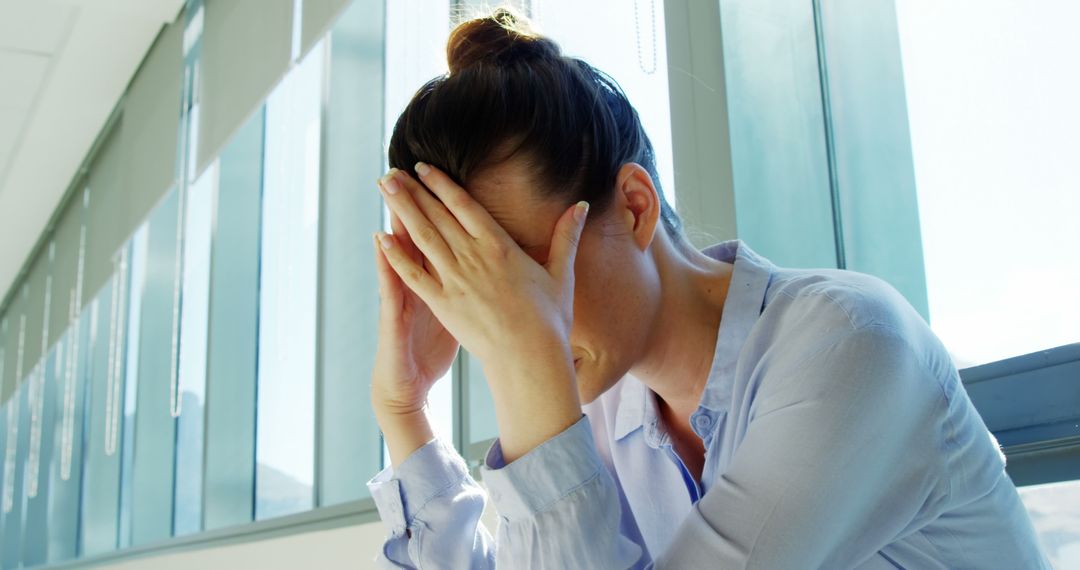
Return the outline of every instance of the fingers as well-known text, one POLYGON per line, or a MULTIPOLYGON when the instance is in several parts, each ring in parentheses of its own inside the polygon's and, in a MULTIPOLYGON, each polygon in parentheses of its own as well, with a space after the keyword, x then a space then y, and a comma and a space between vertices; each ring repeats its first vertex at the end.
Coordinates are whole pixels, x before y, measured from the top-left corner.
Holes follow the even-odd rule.
POLYGON ((391 231, 397 239, 398 243, 411 258, 418 262, 422 261, 422 254, 416 247, 399 217, 392 210, 390 211, 391 231))
POLYGON ((443 238, 453 251, 457 251, 462 247, 470 246, 475 240, 462 226, 445 204, 422 183, 405 172, 397 169, 394 173, 396 181, 403 184, 408 190, 410 195, 423 213, 439 230, 443 238))
MULTIPOLYGON (((447 266, 456 262, 456 257, 437 226, 427 217, 414 200, 410 193, 395 175, 397 168, 392 170, 381 179, 379 187, 390 209, 400 217, 412 241, 425 257, 435 264, 447 266)), ((393 255, 387 257, 393 262, 393 255)))
POLYGON ((432 275, 428 273, 423 266, 412 259, 397 242, 395 236, 382 232, 378 232, 376 240, 385 259, 403 284, 418 296, 430 307, 435 306, 431 301, 436 301, 441 292, 441 286, 432 275))
POLYGON ((393 234, 398 238, 398 243, 404 250, 406 255, 416 263, 423 266, 424 269, 430 273, 441 286, 442 280, 434 265, 424 258, 423 254, 416 247, 412 242, 407 230, 396 215, 391 211, 391 226, 393 234))
POLYGON ((375 251, 375 255, 378 285, 381 298, 396 307, 402 304, 404 292, 402 288, 403 284, 401 278, 397 275, 386 256, 378 240, 379 231, 372 234, 375 251))
POLYGON ((512 237, 492 218, 486 209, 469 195, 467 191, 453 181, 450 177, 434 166, 418 161, 415 168, 423 184, 432 191, 466 231, 475 238, 485 236, 512 241, 512 237))
POLYGON ((380 324, 392 324, 398 322, 404 301, 401 280, 396 274, 383 253, 378 241, 378 233, 373 233, 372 236, 375 253, 376 268, 380 300, 380 324))
POLYGON ((557 223, 552 238, 549 256, 546 266, 553 277, 562 280, 568 274, 572 274, 580 237, 584 227, 589 205, 587 201, 580 201, 574 205, 562 215, 557 223))

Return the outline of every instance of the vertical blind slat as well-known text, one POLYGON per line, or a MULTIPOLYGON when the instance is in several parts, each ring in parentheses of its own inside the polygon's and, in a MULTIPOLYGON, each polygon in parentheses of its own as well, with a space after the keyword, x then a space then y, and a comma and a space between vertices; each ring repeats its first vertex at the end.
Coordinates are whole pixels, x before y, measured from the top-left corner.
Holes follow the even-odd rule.
POLYGON ((290 65, 293 0, 206 0, 200 63, 200 83, 197 158, 196 173, 201 173, 220 152, 233 134, 257 109, 290 65))

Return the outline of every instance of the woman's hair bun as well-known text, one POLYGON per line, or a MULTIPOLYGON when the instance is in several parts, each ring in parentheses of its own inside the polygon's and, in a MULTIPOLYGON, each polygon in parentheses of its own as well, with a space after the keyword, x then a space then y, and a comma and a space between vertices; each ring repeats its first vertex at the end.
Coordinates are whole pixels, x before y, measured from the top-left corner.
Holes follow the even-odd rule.
POLYGON ((465 21, 454 28, 450 34, 447 45, 447 61, 451 75, 476 65, 489 64, 500 66, 537 59, 552 59, 561 57, 561 50, 555 42, 537 33, 528 18, 507 7, 498 7, 488 16, 465 21))

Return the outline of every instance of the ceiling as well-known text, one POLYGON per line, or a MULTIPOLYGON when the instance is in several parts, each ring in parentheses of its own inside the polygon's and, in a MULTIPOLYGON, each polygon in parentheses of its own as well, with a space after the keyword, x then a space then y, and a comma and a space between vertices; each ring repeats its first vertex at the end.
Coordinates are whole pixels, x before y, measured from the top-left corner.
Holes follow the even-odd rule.
POLYGON ((4 298, 114 107, 162 27, 176 18, 184 0, 0 0, 0 299, 4 298))

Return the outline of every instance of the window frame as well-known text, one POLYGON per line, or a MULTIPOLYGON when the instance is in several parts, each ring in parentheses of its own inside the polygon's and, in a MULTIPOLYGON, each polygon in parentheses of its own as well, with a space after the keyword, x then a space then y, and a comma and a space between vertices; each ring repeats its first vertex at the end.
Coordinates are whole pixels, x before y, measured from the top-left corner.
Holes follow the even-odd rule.
POLYGON ((1006 469, 1015 484, 1023 486, 1080 479, 1080 388, 1080 343, 1074 343, 959 370, 970 398, 989 429, 997 439, 1006 456, 1006 469))

